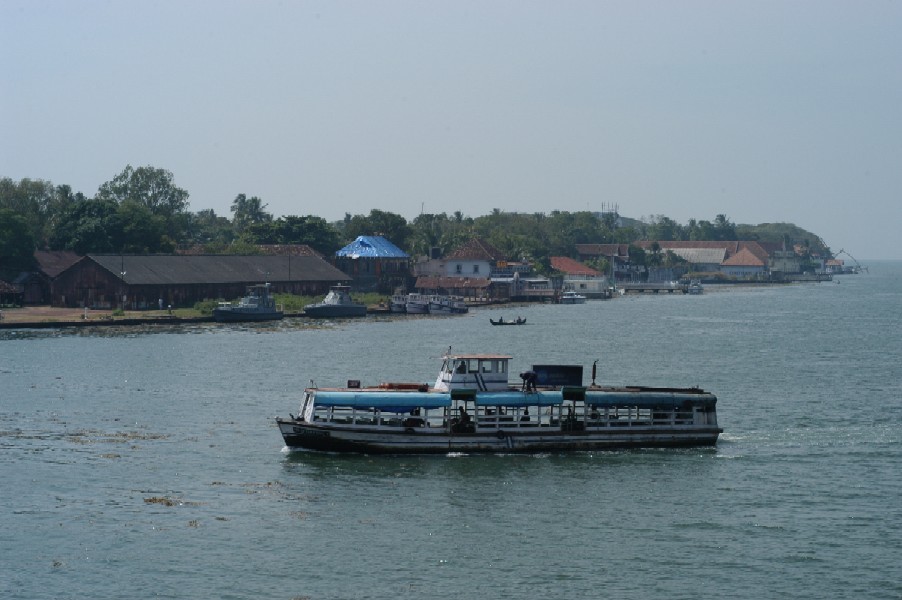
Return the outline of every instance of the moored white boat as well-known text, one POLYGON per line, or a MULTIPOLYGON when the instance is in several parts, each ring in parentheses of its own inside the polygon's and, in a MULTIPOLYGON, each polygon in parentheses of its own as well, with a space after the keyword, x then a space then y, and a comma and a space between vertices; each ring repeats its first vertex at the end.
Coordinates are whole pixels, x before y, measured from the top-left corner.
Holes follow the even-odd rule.
POLYGON ((390 299, 390 312, 395 313, 407 313, 407 294, 393 294, 390 299))
POLYGON ((721 431, 716 420, 716 396, 697 388, 618 387, 597 385, 593 382, 583 386, 581 365, 535 365, 520 378, 537 382, 529 387, 508 383, 510 356, 491 354, 447 354, 435 383, 384 383, 374 387, 361 387, 353 380, 344 388, 306 388, 298 415, 275 419, 288 448, 340 452, 403 454, 414 453, 427 454, 456 452, 491 453, 565 451, 634 447, 702 446, 715 444, 721 431))
POLYGON ((587 297, 576 292, 571 290, 563 292, 560 298, 560 304, 582 304, 586 302, 587 297))
POLYGON ((687 288, 687 293, 694 295, 699 295, 703 293, 703 286, 699 280, 691 280, 687 288))
POLYGON ((416 293, 410 293, 407 295, 406 306, 406 312, 409 314, 429 314, 429 296, 427 295, 416 293))
POLYGON ((439 295, 431 295, 429 298, 429 307, 428 309, 430 314, 462 314, 468 312, 468 308, 465 302, 461 299, 455 296, 439 295))

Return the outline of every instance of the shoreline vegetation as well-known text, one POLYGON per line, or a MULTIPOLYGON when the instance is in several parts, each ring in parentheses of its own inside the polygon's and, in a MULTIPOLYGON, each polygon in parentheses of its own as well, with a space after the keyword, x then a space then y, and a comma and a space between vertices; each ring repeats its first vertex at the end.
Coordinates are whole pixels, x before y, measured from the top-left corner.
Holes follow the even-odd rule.
MULTIPOLYGON (((211 300, 197 303, 194 307, 186 308, 166 307, 161 310, 153 308, 135 310, 55 307, 44 305, 0 308, 0 329, 19 329, 64 327, 154 325, 174 325, 213 322, 212 311, 219 301, 211 300)), ((277 294, 276 303, 284 312, 285 318, 305 318, 304 309, 306 305, 319 301, 322 297, 296 296, 288 294, 277 294)), ((393 315, 389 309, 390 297, 378 294, 354 294, 355 301, 366 304, 368 315, 393 315)), ((472 308, 484 307, 529 305, 529 302, 494 299, 486 299, 482 301, 467 300, 467 305, 472 308)), ((791 282, 734 282, 734 285, 785 285, 791 282)))
MULTIPOLYGON (((212 309, 217 305, 216 300, 196 304, 193 308, 174 308, 136 310, 77 308, 64 308, 41 305, 7 308, 0 309, 0 329, 52 328, 57 327, 161 324, 175 325, 192 323, 213 322, 212 309)), ((319 301, 321 297, 317 298, 285 295, 276 295, 276 304, 284 310, 285 318, 304 318, 304 306, 319 301)), ((390 314, 388 297, 375 294, 362 294, 354 299, 367 305, 368 314, 390 314)), ((483 302, 467 302, 470 307, 518 303, 487 300, 483 302)))
MULTIPOLYGON (((219 304, 220 300, 208 300, 197 303, 193 307, 151 308, 134 310, 86 308, 53 307, 46 305, 35 305, 19 307, 0 307, 0 328, 25 327, 29 324, 40 326, 57 323, 64 325, 98 325, 152 323, 183 323, 212 321, 212 310, 219 304)), ((275 294, 276 303, 285 313, 285 317, 302 317, 305 306, 322 300, 322 296, 297 296, 289 294, 275 294)), ((354 294, 355 300, 367 305, 369 312, 378 313, 383 311, 388 312, 389 297, 377 294, 354 294)))
MULTIPOLYGON (((151 166, 134 168, 130 164, 117 176, 100 186, 94 198, 46 180, 0 178, 0 232, 7 232, 6 240, 0 234, 0 279, 34 268, 34 250, 69 251, 79 254, 217 254, 243 255, 262 254, 261 246, 305 246, 322 256, 331 256, 360 236, 380 235, 413 258, 446 255, 472 239, 486 240, 507 260, 529 263, 536 272, 545 276, 551 272, 551 257, 577 257, 579 244, 629 245, 644 241, 751 241, 781 245, 801 255, 804 264, 834 256, 820 236, 792 223, 735 224, 723 213, 711 220, 691 218, 684 225, 662 214, 636 219, 621 215, 617 204, 600 203, 596 210, 519 213, 493 208, 489 214, 472 217, 459 212, 422 213, 410 220, 399 214, 372 208, 368 214, 345 213, 344 219, 331 222, 320 216, 274 215, 266 211, 267 204, 258 197, 238 193, 230 207, 231 218, 217 215, 213 209, 189 210, 188 191, 175 185, 173 173, 151 166)), ((669 267, 686 263, 684 259, 655 247, 644 249, 633 245, 628 253, 631 266, 669 267)), ((606 256, 598 256, 587 260, 586 265, 603 273, 612 267, 606 256)))

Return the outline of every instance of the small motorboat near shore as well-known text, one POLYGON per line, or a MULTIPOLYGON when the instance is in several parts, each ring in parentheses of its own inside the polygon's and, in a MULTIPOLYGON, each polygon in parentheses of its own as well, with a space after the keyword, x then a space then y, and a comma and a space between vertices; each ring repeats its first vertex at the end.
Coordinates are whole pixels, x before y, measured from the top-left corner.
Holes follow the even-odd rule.
POLYGON ((511 320, 505 321, 502 316, 497 321, 490 318, 489 320, 493 326, 508 325, 525 325, 527 320, 519 317, 515 320, 511 320))
POLYGON ((564 291, 560 297, 559 304, 583 304, 587 301, 587 297, 572 290, 564 291))
POLYGON ((212 310, 213 319, 218 322, 266 321, 283 319, 284 312, 276 307, 275 300, 270 294, 270 283, 252 285, 247 288, 246 296, 242 297, 237 304, 223 302, 212 310))
POLYGON ((717 424, 715 396, 698 388, 622 387, 596 385, 594 363, 591 384, 584 385, 581 365, 535 365, 520 375, 520 386, 507 381, 511 356, 494 354, 453 354, 448 350, 434 386, 426 383, 383 383, 373 387, 361 387, 359 380, 349 380, 346 388, 306 388, 298 414, 275 420, 288 449, 377 454, 522 453, 599 450, 616 448, 702 446, 715 444, 722 430, 717 424))
POLYGON ((699 295, 703 293, 703 287, 700 280, 691 280, 687 288, 687 293, 693 295, 699 295))

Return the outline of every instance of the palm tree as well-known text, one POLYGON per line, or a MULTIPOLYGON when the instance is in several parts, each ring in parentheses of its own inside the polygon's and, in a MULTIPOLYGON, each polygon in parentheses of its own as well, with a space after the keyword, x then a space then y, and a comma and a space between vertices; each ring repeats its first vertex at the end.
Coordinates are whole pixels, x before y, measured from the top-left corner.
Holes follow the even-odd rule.
POLYGON ((268 205, 262 203, 261 199, 255 196, 249 198, 241 192, 234 200, 230 209, 233 214, 233 223, 236 229, 240 233, 250 225, 272 221, 272 215, 264 210, 268 205))

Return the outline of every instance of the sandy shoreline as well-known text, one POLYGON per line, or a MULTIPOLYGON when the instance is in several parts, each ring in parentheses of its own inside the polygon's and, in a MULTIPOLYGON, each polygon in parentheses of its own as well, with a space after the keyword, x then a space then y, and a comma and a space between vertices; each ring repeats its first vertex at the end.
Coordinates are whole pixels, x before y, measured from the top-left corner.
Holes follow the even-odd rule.
MULTIPOLYGON (((113 325, 117 324, 130 325, 160 323, 192 323, 213 321, 211 315, 202 316, 193 311, 175 311, 171 315, 167 309, 155 310, 125 311, 123 315, 113 316, 113 310, 102 310, 75 308, 62 308, 46 306, 29 306, 20 308, 0 309, 0 329, 27 328, 31 327, 44 328, 58 326, 64 327, 68 326, 113 325)), ((368 314, 389 314, 387 308, 373 306, 368 308, 368 314)), ((305 316, 300 313, 285 313, 285 318, 305 316)))
POLYGON ((128 320, 159 320, 171 318, 166 310, 146 311, 125 311, 123 316, 112 317, 112 310, 101 310, 74 308, 61 308, 46 306, 27 306, 29 307, 1 309, 2 319, 0 319, 0 326, 24 326, 29 324, 101 322, 128 320))

